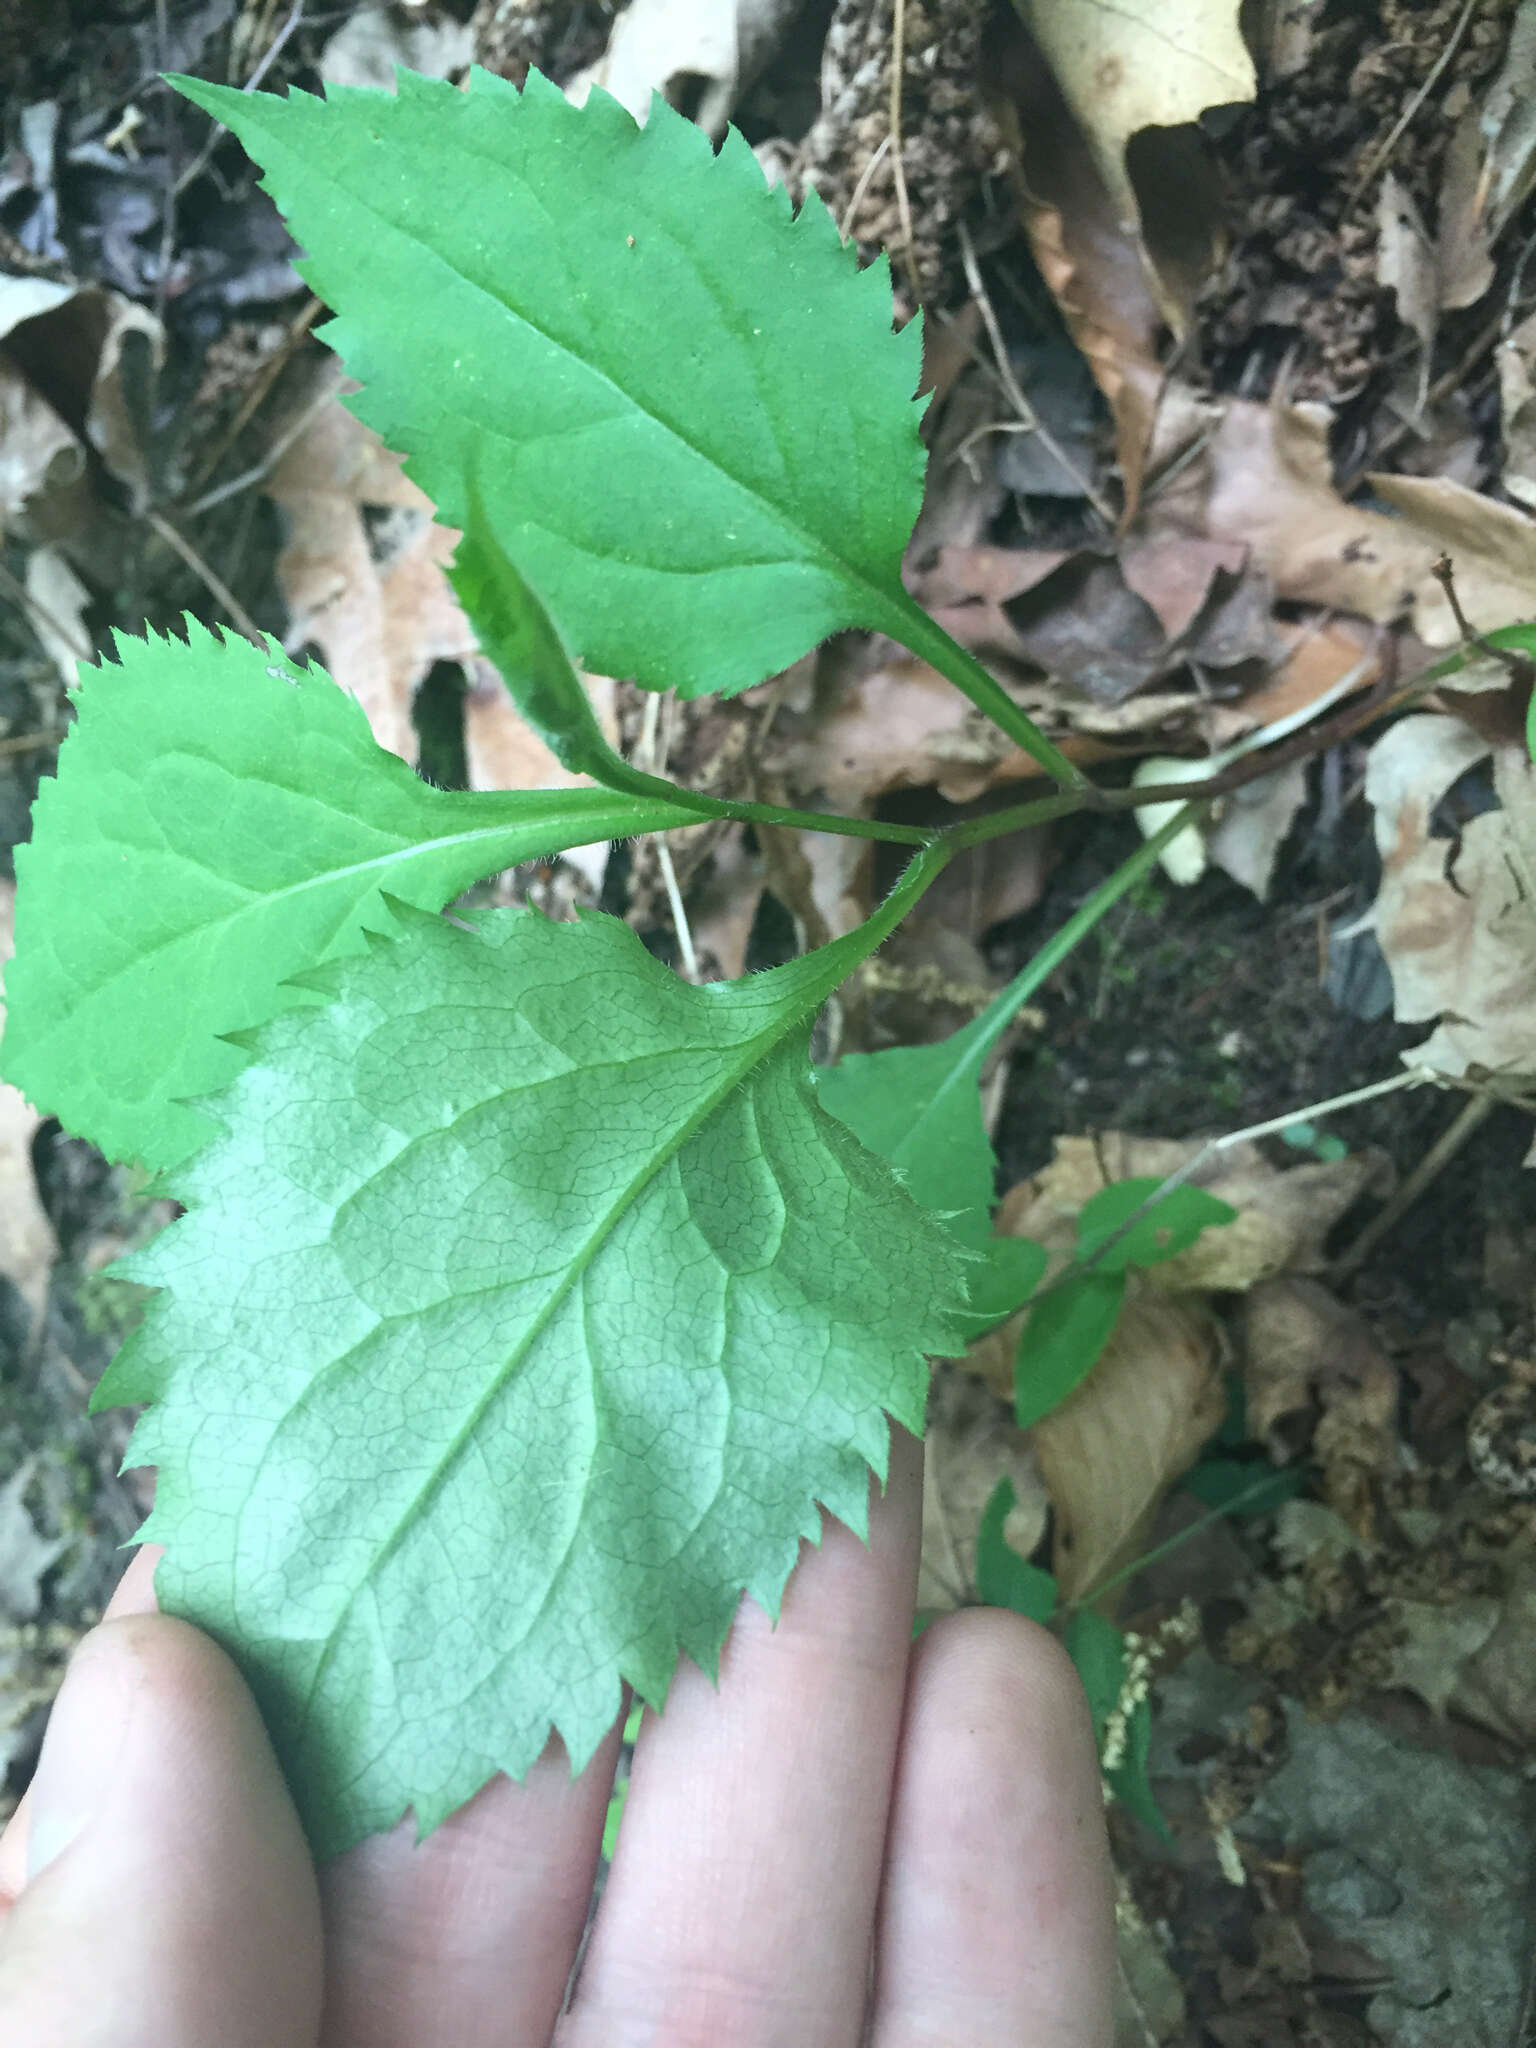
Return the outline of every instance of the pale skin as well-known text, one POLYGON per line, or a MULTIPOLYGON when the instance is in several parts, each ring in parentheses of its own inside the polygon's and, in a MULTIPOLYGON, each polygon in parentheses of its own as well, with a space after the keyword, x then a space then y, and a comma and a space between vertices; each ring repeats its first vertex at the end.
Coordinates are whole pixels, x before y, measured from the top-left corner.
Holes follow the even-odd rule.
POLYGON ((620 1726, 575 1781, 556 1745, 521 1785, 499 1778, 417 1847, 412 1824, 363 1843, 316 1873, 250 1696, 224 1654, 196 1629, 154 1611, 154 1552, 141 1552, 70 1669, 32 1790, 0 1839, 0 2029, 8 2048, 622 2048, 1109 2048, 1113 1957, 1111 1892, 1096 1760, 1076 1675, 1050 1636, 1009 1613, 973 1609, 942 1618, 909 1648, 921 1514, 921 1446, 896 1430, 887 1494, 872 1490, 870 1547, 829 1521, 820 1550, 805 1548, 776 1628, 748 1601, 725 1646, 718 1692, 692 1664, 680 1667, 663 1717, 646 1716, 616 1858, 570 2010, 561 2014, 600 1845, 620 1726))

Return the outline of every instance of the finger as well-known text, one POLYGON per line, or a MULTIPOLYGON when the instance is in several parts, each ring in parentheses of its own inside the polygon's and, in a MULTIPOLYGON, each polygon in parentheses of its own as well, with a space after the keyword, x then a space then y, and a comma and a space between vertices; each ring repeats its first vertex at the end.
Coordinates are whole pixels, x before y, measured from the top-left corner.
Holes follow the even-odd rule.
POLYGON ((563 1750, 555 1743, 521 1784, 498 1777, 418 1845, 411 1818, 387 1835, 372 1837, 329 1864, 321 1874, 327 1961, 325 2048, 421 2048, 424 2043, 506 2044, 508 2048, 547 2043, 558 2015, 585 1922, 620 1742, 619 1723, 574 1782, 563 1750))
POLYGON ((821 1548, 807 1552, 789 1582, 777 1631, 753 1602, 744 1601, 722 1655, 718 1693, 696 1666, 680 1666, 661 1717, 648 1717, 639 1742, 619 1844, 560 2048, 613 2048, 660 2039, 678 2048, 729 2041, 736 2047, 852 2048, 859 2038, 911 1627, 921 1509, 921 1445, 893 1428, 888 1492, 872 1488, 869 1547, 828 1518, 821 1548))
POLYGON ((143 1613, 103 1623, 81 1640, 52 1713, 31 1795, 27 1883, 0 1933, 0 2009, 6 2014, 6 2048, 189 2048, 313 2048, 320 2006, 319 1912, 312 1871, 299 1825, 250 1695, 230 1662, 212 1641, 181 1621, 143 1613))
MULTIPOLYGON (((27 1849, 30 1829, 31 1793, 24 1794, 0 1838, 0 1918, 19 1893, 26 1879, 27 1849)), ((153 1581, 155 1567, 163 1551, 161 1546, 143 1545, 128 1566, 103 1615, 105 1621, 127 1614, 156 1611, 153 1581)))
POLYGON ((1082 1689, 1064 1652, 1044 1630, 1001 1611, 968 1610, 934 1623, 914 1650, 879 1921, 871 2048, 942 2048, 942 2044, 993 2041, 1052 2048, 1106 2048, 1112 2037, 1113 1903, 1097 1758, 1082 1689))

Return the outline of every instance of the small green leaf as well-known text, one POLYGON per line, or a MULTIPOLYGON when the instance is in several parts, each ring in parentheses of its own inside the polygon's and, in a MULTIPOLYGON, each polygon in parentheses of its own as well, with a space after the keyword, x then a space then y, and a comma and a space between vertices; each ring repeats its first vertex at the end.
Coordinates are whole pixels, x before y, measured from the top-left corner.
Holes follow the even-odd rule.
POLYGON ((1006 1540, 1003 1528, 1017 1498, 1011 1480, 1002 1477, 988 1501, 979 1524, 976 1569, 977 1596, 985 1605, 1006 1608, 1045 1625, 1056 1610, 1058 1591, 1055 1576, 1021 1557, 1006 1540))
POLYGON ((475 933, 403 911, 408 935, 322 970, 334 1001, 281 1016, 258 1033, 255 1059, 210 1107, 224 1130, 170 1180, 188 1212, 128 1269, 164 1290, 97 1390, 97 1404, 148 1401, 130 1455, 161 1467, 156 1507, 143 1535, 169 1545, 156 1580, 162 1603, 225 1641, 251 1678, 318 1853, 328 1855, 413 1808, 429 1829, 498 1769, 523 1776, 556 1729, 580 1769, 621 1707, 621 1680, 660 1705, 680 1650, 711 1672, 743 1587, 773 1615, 802 1539, 819 1539, 818 1504, 864 1536, 870 1471, 885 1477, 890 1417, 922 1431, 929 1352, 952 1346, 962 1260, 887 1170, 821 1109, 807 1078, 810 1019, 871 938, 861 933, 767 974, 697 989, 675 979, 617 919, 556 925, 529 911, 485 912, 475 933))
POLYGON ((1306 1480, 1302 1471, 1294 1467, 1273 1471, 1258 1461, 1214 1457, 1201 1460, 1179 1482, 1209 1509, 1236 1516, 1249 1517, 1271 1513, 1286 1500, 1300 1492, 1306 1480))
POLYGON ((327 957, 361 949, 366 929, 394 930, 383 893, 434 911, 484 874, 572 846, 692 821, 692 813, 595 789, 473 794, 433 790, 375 742, 360 707, 317 669, 296 669, 278 651, 215 638, 189 620, 189 641, 120 639, 119 662, 86 673, 77 696, 78 718, 34 807, 31 843, 18 849, 17 956, 8 969, 4 1077, 112 1158, 168 1167, 209 1135, 209 1120, 183 1100, 219 1088, 241 1067, 245 1053, 228 1039, 300 999, 280 985, 327 957))
POLYGON ((968 1249, 981 1254, 987 1263, 969 1271, 968 1295, 974 1333, 1011 1315, 1035 1290, 1048 1262, 1044 1249, 1028 1240, 996 1237, 990 1222, 997 1165, 982 1122, 978 1081, 981 1064, 1000 1030, 995 1003, 970 1025, 937 1044, 852 1055, 818 1074, 821 1102, 871 1150, 894 1166, 917 1201, 941 1216, 950 1233, 968 1249))
POLYGON ((476 69, 466 91, 402 71, 397 96, 335 87, 325 102, 296 92, 285 99, 180 78, 178 88, 239 136, 307 252, 303 276, 337 316, 325 334, 365 388, 354 403, 453 525, 467 522, 466 478, 479 478, 488 522, 583 667, 694 695, 750 685, 845 626, 936 633, 901 585, 900 560, 921 500, 920 322, 892 333, 889 273, 883 258, 862 274, 813 191, 796 216, 734 129, 719 148, 657 96, 644 129, 600 89, 579 110, 535 71, 523 91, 476 69))
POLYGON ((1105 1186, 1085 1203, 1078 1218, 1077 1260, 1105 1272, 1120 1272, 1131 1266, 1150 1267, 1176 1255, 1193 1244, 1207 1227, 1234 1222, 1237 1211, 1202 1188, 1186 1185, 1174 1187, 1113 1243, 1108 1243, 1163 1184, 1156 1176, 1127 1178, 1105 1186))
POLYGON ((1079 1608, 1070 1615, 1062 1639, 1081 1680, 1089 1708, 1096 1745, 1102 1746, 1107 1722, 1120 1697, 1126 1669, 1126 1644, 1123 1632, 1092 1608, 1079 1608))
POLYGON ((1091 1371, 1116 1327, 1127 1285, 1123 1272, 1095 1270, 1069 1274, 1041 1298, 1032 1309, 1021 1333, 1015 1367, 1015 1404, 1017 1425, 1028 1428, 1061 1405, 1091 1371))
POLYGON ((1173 1835, 1156 1804, 1151 1788, 1148 1771, 1152 1724, 1150 1701, 1142 1699, 1132 1710, 1127 1723, 1122 1762, 1104 1772, 1105 1782, 1114 1796, 1145 1826, 1164 1843, 1172 1843, 1173 1835))

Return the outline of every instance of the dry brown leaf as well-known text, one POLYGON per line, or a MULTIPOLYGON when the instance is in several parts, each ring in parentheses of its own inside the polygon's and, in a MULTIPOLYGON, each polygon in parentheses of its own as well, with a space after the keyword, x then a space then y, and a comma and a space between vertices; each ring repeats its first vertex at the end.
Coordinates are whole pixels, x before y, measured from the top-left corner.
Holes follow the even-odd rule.
POLYGON ((616 18, 603 57, 569 84, 568 97, 581 105, 594 84, 609 92, 642 124, 648 116, 653 93, 658 92, 674 106, 684 106, 697 125, 719 141, 739 99, 782 44, 804 0, 635 0, 616 18))
POLYGON ((1017 182, 1018 208, 1038 267, 1112 412, 1128 521, 1136 511, 1165 379, 1157 351, 1162 315, 1137 236, 1122 229, 1118 207, 1061 92, 1033 48, 1022 53, 1010 51, 999 84, 998 110, 1015 123, 1022 174, 1017 182))
POLYGON ((25 588, 30 601, 29 622, 66 688, 73 689, 78 681, 78 664, 91 661, 94 649, 84 614, 91 597, 59 546, 49 544, 32 549, 28 556, 25 571, 25 588))
POLYGON ((1094 1370, 1063 1405, 1034 1426, 1035 1453, 1055 1511, 1053 1561, 1063 1599, 1078 1598, 1135 1556, 1164 1494, 1192 1465, 1225 1413, 1220 1330, 1201 1302, 1162 1295, 1137 1275, 1132 1276, 1120 1320, 1094 1370))
POLYGON ((1380 283, 1395 294, 1398 316, 1418 337, 1425 366, 1433 349, 1442 303, 1435 251, 1410 192, 1390 169, 1382 178, 1378 195, 1377 230, 1377 273, 1380 283))
MULTIPOLYGON (((459 534, 434 522, 431 502, 404 474, 401 462, 341 402, 341 385, 328 402, 315 407, 304 429, 289 444, 263 487, 284 512, 287 531, 276 574, 290 613, 289 648, 315 645, 334 680, 359 700, 379 743, 414 764, 419 747, 411 712, 416 690, 437 661, 457 662, 465 670, 464 736, 469 785, 473 789, 562 787, 580 785, 519 715, 500 677, 485 659, 445 576, 459 534)), ((611 739, 616 734, 613 683, 596 677, 586 679, 595 708, 611 739)))
MULTIPOLYGON (((1447 478, 1374 475, 1368 480, 1378 495, 1406 516, 1399 524, 1436 558, 1448 553, 1453 565, 1457 598, 1476 631, 1485 632, 1536 617, 1536 522, 1515 507, 1504 505, 1447 478)), ((1463 638, 1443 586, 1433 573, 1424 574, 1414 588, 1413 629, 1432 648, 1457 646, 1463 638)))
POLYGON ((1536 313, 1519 323, 1495 349, 1501 397, 1501 427, 1505 458, 1501 478, 1505 490, 1523 504, 1536 509, 1536 373, 1536 313))
POLYGON ((1429 1038, 1403 1056, 1408 1063, 1458 1078, 1474 1067, 1515 1077, 1536 1074, 1536 774, 1522 744, 1492 748, 1457 718, 1419 713, 1399 721, 1373 746, 1367 768, 1366 794, 1375 811, 1375 832, 1384 872, 1373 916, 1378 941, 1393 976, 1394 1014, 1405 1023, 1442 1020, 1429 1038), (1491 752, 1500 808, 1483 812, 1464 825, 1459 844, 1429 835, 1432 813, 1451 783, 1491 752))
MULTIPOLYGON (((1175 10, 1160 0, 1021 0, 1019 8, 1087 139, 1097 167, 1112 198, 1117 224, 1133 232, 1149 224, 1127 164, 1127 144, 1143 130, 1177 128, 1196 123, 1207 108, 1252 100, 1256 84, 1253 65, 1239 27, 1237 0, 1183 0, 1175 10)), ((1186 308, 1182 294, 1164 291, 1165 307, 1177 324, 1186 308)), ((1203 196, 1187 188, 1183 195, 1186 214, 1203 196)))
MULTIPOLYGON (((59 1252, 54 1233, 40 1202, 32 1165, 32 1142, 41 1118, 14 1086, 0 1082, 0 1271, 16 1288, 36 1318, 40 1318, 46 1301, 50 1272, 59 1252)), ((0 877, 0 969, 14 951, 15 882, 0 877)), ((0 997, 0 1026, 4 1016, 3 1001, 0 997)))
MULTIPOLYGON (((1238 1211, 1234 1222, 1204 1232, 1189 1249, 1147 1271, 1148 1282, 1161 1291, 1243 1291, 1276 1274, 1315 1271, 1325 1263, 1323 1245, 1331 1230, 1367 1187, 1381 1189, 1386 1164, 1377 1153, 1357 1153, 1338 1161, 1307 1161, 1283 1168, 1272 1166, 1255 1143, 1244 1143, 1214 1156, 1194 1176, 1194 1182, 1238 1211)), ((1001 1234, 1030 1237, 1063 1254, 1075 1243, 1077 1214, 1089 1198, 1111 1181, 1141 1176, 1164 1178, 1185 1164, 1199 1147, 1196 1141, 1139 1137, 1112 1131, 1089 1137, 1058 1137, 1053 1160, 1041 1173, 1011 1189, 1002 1199, 995 1226, 1001 1234)))
POLYGON ((925 1443, 922 1549, 917 1600, 919 1608, 946 1611, 974 1598, 977 1537, 982 1512, 1000 1480, 1007 1478, 1014 1486, 1015 1504, 1005 1523, 1005 1539, 1021 1556, 1030 1556, 1045 1535, 1049 1504, 1029 1434, 1013 1425, 1011 1406, 958 1369, 942 1367, 934 1374, 925 1443))
POLYGON ((1282 1419, 1320 1409, 1313 1441, 1314 1452, 1326 1467, 1343 1462, 1375 1475, 1395 1472, 1401 1463, 1397 1436, 1398 1376, 1364 1320, 1311 1279, 1285 1276, 1251 1288, 1245 1304, 1243 1372, 1248 1429, 1282 1459, 1294 1453, 1294 1443, 1275 1433, 1282 1419))
POLYGON ((1297 761, 1233 790, 1223 803, 1220 815, 1205 841, 1209 859, 1263 902, 1267 895, 1281 847, 1307 797, 1307 764, 1297 761))
POLYGON ((320 55, 317 69, 325 83, 395 92, 397 66, 438 80, 468 68, 474 53, 473 28, 430 0, 408 0, 405 6, 387 4, 389 0, 366 0, 329 39, 320 55))
POLYGON ((1536 1668, 1536 1565, 1527 1551, 1505 1596, 1496 1627, 1462 1671, 1449 1703, 1452 1711, 1527 1749, 1536 1739, 1536 1690, 1531 1677, 1536 1668))
POLYGON ((1416 1694, 1437 1714, 1443 1714, 1462 1680, 1465 1669, 1491 1639, 1501 1617, 1501 1603, 1495 1596, 1460 1593, 1452 1601, 1436 1602, 1392 1598, 1386 1602, 1386 1612, 1400 1636, 1392 1652, 1390 1684, 1416 1694))
POLYGON ((1158 503, 1159 518, 1174 516, 1181 502, 1200 530, 1218 539, 1245 543, 1281 598, 1337 607, 1379 622, 1391 622, 1408 612, 1427 583, 1443 545, 1403 521, 1348 505, 1334 488, 1328 445, 1329 417, 1323 407, 1268 405, 1239 399, 1228 401, 1216 419, 1200 462, 1190 466, 1181 491, 1158 503))
MULTIPOLYGON (((135 511, 147 504, 151 483, 148 452, 142 443, 123 377, 123 357, 129 346, 142 347, 156 366, 163 360, 165 342, 161 324, 148 309, 101 287, 75 285, 32 276, 0 277, 0 361, 20 375, 61 421, 82 423, 85 438, 112 476, 125 487, 135 511)), ((50 525, 41 537, 55 537, 59 528, 50 525)))

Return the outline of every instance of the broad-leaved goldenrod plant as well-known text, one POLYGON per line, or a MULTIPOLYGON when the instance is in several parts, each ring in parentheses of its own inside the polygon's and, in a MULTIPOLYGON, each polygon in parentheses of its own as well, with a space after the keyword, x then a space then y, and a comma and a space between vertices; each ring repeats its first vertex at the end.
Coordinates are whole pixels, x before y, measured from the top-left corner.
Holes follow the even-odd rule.
MULTIPOLYGON (((818 1537, 820 1505, 863 1536, 870 1474, 886 1476, 889 1420, 922 1431, 928 1360, 1016 1310, 1042 1279, 1043 1252, 991 1236, 992 1164, 976 1077, 1017 1007, 1188 821, 1187 810, 1146 843, 977 1021, 945 1044, 851 1059, 816 1081, 808 1041, 819 1007, 889 934, 958 849, 1096 799, 1081 775, 904 591, 899 566, 922 493, 918 321, 895 334, 885 263, 861 273, 814 194, 795 214, 734 132, 720 150, 660 102, 643 130, 599 91, 580 112, 536 74, 523 91, 478 72, 465 92, 403 73, 397 97, 355 89, 286 99, 179 81, 253 153, 308 255, 303 275, 336 315, 326 335, 363 388, 354 405, 464 537, 453 580, 522 712, 591 788, 470 794, 434 790, 374 742, 359 708, 320 672, 188 623, 186 640, 128 640, 81 685, 77 718, 22 851, 5 1075, 113 1159, 146 1163, 187 1212, 126 1270, 160 1291, 98 1388, 96 1404, 145 1403, 130 1457, 156 1466, 160 1601, 216 1634, 250 1675, 320 1855, 414 1812, 427 1830, 499 1770, 522 1776, 556 1732, 579 1769, 620 1710, 623 1686, 660 1705, 682 1651, 711 1671, 743 1589, 775 1615, 801 1539, 818 1537), (639 773, 606 745, 572 663, 692 697, 748 687, 843 628, 879 629, 935 665, 1038 762, 1054 794, 944 831, 726 802, 639 773), (680 981, 610 916, 558 925, 524 909, 438 916, 470 883, 537 855, 690 823, 713 814, 906 842, 907 871, 863 928, 779 969, 701 988, 680 981)), ((1138 1221, 1149 1188, 1128 1184, 1085 1220, 1081 1268, 1042 1297, 1020 1413, 1041 1413, 1083 1376, 1114 1322, 1127 1264, 1151 1262, 1229 1212, 1190 1188, 1138 1221)))

